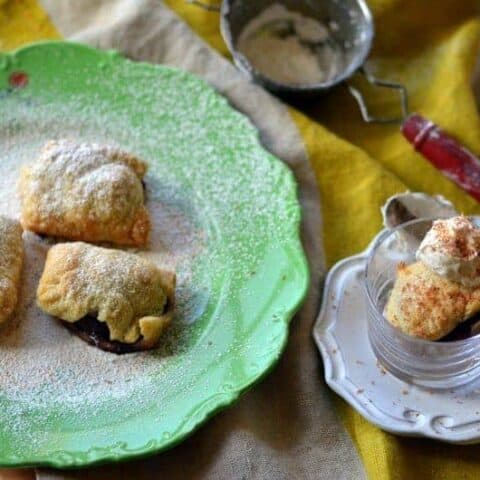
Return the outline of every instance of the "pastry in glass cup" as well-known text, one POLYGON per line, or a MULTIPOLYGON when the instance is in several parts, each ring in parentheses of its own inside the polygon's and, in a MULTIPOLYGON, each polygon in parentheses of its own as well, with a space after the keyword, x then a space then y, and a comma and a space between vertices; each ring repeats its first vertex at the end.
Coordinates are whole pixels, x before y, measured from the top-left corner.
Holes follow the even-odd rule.
POLYGON ((401 262, 397 268, 397 275, 384 312, 387 319, 394 326, 411 336, 433 341, 441 339, 451 332, 460 324, 480 312, 480 231, 467 217, 459 216, 448 219, 435 221, 418 248, 416 254, 417 262, 407 265, 401 262))

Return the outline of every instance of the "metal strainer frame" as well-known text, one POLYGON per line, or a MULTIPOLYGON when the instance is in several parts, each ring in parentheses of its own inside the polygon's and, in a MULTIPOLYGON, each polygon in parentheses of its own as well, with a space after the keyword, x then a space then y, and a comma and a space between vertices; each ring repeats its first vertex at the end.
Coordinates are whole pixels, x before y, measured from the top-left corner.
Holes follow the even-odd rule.
POLYGON ((202 0, 185 0, 189 3, 196 5, 208 11, 220 13, 220 28, 222 36, 229 50, 238 69, 249 78, 274 93, 284 96, 290 97, 322 94, 339 85, 345 83, 348 90, 358 104, 364 122, 385 124, 400 123, 409 116, 408 101, 408 93, 406 87, 399 83, 377 78, 364 66, 370 51, 374 36, 374 26, 372 14, 365 0, 355 0, 363 16, 363 20, 366 26, 366 36, 362 41, 366 44, 363 49, 350 63, 341 74, 329 81, 317 84, 293 86, 280 83, 266 77, 254 69, 248 59, 237 50, 233 37, 230 21, 231 8, 235 4, 235 0, 224 0, 219 4, 212 4, 202 0), (363 75, 368 83, 377 87, 398 90, 400 98, 401 116, 387 117, 373 115, 369 110, 367 102, 361 91, 349 81, 357 73, 363 75))

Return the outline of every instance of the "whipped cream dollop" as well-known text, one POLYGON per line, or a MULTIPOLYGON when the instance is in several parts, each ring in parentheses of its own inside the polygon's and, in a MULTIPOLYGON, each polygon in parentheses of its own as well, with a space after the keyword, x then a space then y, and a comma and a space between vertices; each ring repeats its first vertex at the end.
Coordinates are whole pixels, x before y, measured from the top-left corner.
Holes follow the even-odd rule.
POLYGON ((431 229, 427 232, 416 253, 416 258, 440 276, 459 283, 467 287, 475 287, 480 285, 480 230, 467 218, 463 216, 458 216, 447 219, 434 221, 431 229))

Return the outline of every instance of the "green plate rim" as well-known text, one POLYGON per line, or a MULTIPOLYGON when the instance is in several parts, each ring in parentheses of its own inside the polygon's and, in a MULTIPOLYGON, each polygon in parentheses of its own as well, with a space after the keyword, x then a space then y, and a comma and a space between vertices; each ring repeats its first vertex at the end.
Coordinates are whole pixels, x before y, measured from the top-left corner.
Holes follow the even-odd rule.
MULTIPOLYGON (((276 350, 265 363, 264 370, 256 373, 229 392, 220 394, 216 393, 208 400, 212 403, 208 410, 186 429, 181 426, 174 437, 166 440, 159 437, 149 440, 144 446, 133 451, 128 451, 128 445, 117 442, 108 447, 93 447, 81 452, 71 452, 60 450, 47 457, 37 457, 33 459, 23 458, 19 455, 15 458, 4 459, 0 450, 0 467, 50 467, 62 469, 71 469, 138 459, 157 454, 174 447, 196 431, 208 420, 214 415, 230 406, 265 377, 275 367, 287 345, 290 321, 301 306, 306 297, 310 283, 310 275, 308 262, 301 241, 300 229, 301 225, 301 207, 297 197, 298 185, 290 168, 282 161, 270 154, 261 143, 258 128, 246 117, 248 121, 257 132, 257 141, 260 148, 268 152, 268 161, 279 163, 285 170, 289 182, 294 186, 295 202, 299 213, 296 217, 296 236, 289 239, 291 247, 298 245, 293 252, 302 277, 296 290, 297 297, 291 301, 290 308, 284 311, 281 320, 284 326, 284 334, 277 346, 276 350)), ((145 62, 132 61, 115 50, 100 50, 81 43, 57 40, 45 40, 31 43, 9 52, 0 52, 0 66, 2 58, 16 63, 15 58, 28 50, 46 46, 62 48, 66 46, 89 51, 101 55, 105 55, 107 59, 141 65, 154 71, 168 69, 185 72, 183 70, 167 65, 158 65, 145 62)), ((213 89, 206 81, 190 72, 185 73, 194 76, 206 85, 213 89)), ((231 106, 239 115, 246 116, 231 106)), ((223 96, 216 91, 216 95, 223 96)))

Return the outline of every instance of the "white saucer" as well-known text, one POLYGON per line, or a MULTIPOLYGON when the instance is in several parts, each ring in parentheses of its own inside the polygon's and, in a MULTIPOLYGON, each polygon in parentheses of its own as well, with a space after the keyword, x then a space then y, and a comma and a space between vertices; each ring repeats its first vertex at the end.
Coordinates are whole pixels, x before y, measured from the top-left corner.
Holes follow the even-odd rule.
POLYGON ((480 442, 480 380, 465 386, 449 390, 431 390, 412 385, 397 378, 388 372, 377 362, 369 343, 367 332, 366 300, 364 296, 363 278, 366 259, 374 242, 364 252, 337 263, 328 274, 325 284, 322 307, 313 330, 313 335, 324 361, 325 380, 331 388, 369 421, 386 431, 407 436, 427 437, 453 443, 467 444, 480 442))

